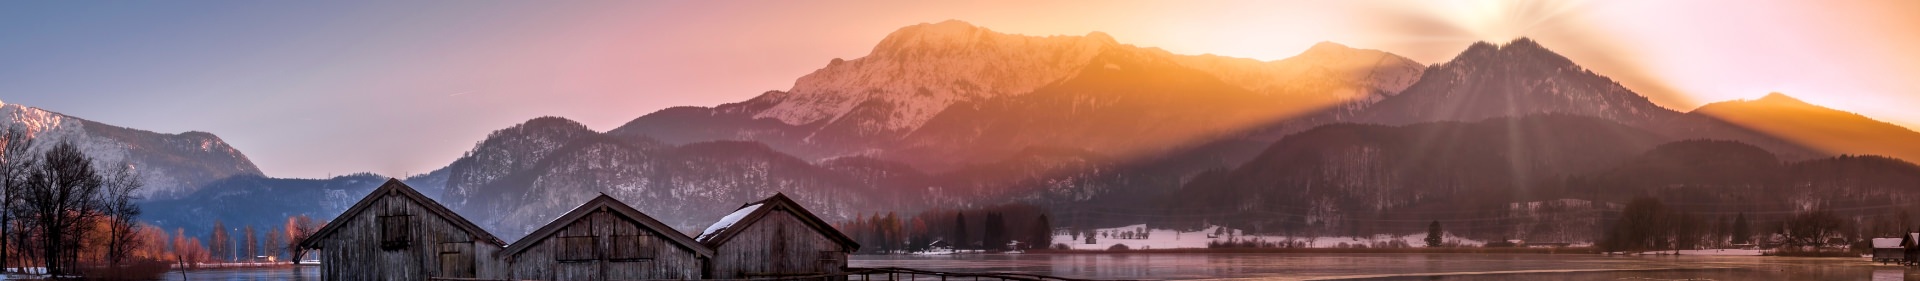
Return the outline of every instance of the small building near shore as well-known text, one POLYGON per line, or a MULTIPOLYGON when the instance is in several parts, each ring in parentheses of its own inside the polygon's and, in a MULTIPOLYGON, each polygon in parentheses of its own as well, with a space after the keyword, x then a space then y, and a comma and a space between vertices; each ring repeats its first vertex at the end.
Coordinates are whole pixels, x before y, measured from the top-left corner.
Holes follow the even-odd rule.
POLYGON ((1871 239, 1873 260, 1879 262, 1901 262, 1906 259, 1905 255, 1906 249, 1902 246, 1903 238, 1875 238, 1871 239))
POLYGON ((847 255, 858 250, 859 244, 785 195, 777 193, 771 197, 744 205, 703 231, 695 240, 715 250, 710 278, 731 279, 797 277, 844 273, 847 267, 847 255))
POLYGON ((1920 232, 1915 233, 1908 233, 1901 238, 1900 247, 1903 248, 1904 252, 1902 264, 1912 265, 1920 262, 1920 232))
POLYGON ((504 264, 493 257, 506 244, 498 238, 396 179, 387 182, 300 243, 300 247, 318 249, 322 278, 326 280, 426 280, 430 278, 470 278, 493 279, 505 278, 504 264))
POLYGON ((510 245, 501 254, 501 259, 512 265, 510 280, 637 280, 704 279, 708 261, 715 253, 693 239, 603 193, 510 245))

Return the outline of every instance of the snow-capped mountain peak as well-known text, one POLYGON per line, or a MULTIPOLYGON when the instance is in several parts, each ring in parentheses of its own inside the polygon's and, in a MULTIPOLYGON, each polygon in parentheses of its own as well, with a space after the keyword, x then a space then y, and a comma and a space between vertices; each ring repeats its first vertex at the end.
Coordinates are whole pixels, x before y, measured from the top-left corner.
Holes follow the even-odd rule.
POLYGON ((789 124, 799 125, 827 121, 869 135, 903 132, 921 124, 948 106, 959 101, 1023 94, 1071 74, 1103 49, 1118 44, 1108 35, 1097 33, 1081 36, 1030 36, 999 33, 958 21, 945 22, 904 27, 883 39, 868 57, 837 62, 798 79, 783 102, 757 114, 761 118, 774 118, 789 124), (870 117, 844 118, 857 110, 870 117))
POLYGON ((1429 68, 1419 80, 1395 98, 1383 101, 1380 107, 1374 107, 1371 121, 1392 124, 1437 121, 1472 121, 1496 117, 1551 113, 1582 115, 1600 117, 1628 124, 1645 124, 1668 118, 1679 113, 1657 105, 1608 77, 1595 73, 1548 49, 1532 39, 1518 38, 1501 46, 1486 42, 1475 42, 1452 60, 1429 68))
POLYGON ((106 167, 110 165, 131 165, 140 175, 147 185, 139 195, 154 199, 164 199, 187 195, 208 182, 239 175, 261 175, 259 169, 244 155, 211 133, 192 131, 176 134, 165 134, 121 127, 95 122, 25 105, 0 103, 0 130, 19 130, 36 141, 32 151, 39 152, 58 142, 71 142, 92 158, 96 167, 106 167))

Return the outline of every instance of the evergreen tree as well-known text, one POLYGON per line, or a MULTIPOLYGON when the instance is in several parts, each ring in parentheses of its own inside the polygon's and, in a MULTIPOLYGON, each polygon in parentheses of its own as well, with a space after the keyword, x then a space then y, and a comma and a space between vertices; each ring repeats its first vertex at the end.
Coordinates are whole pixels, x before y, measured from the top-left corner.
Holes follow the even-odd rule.
POLYGON ((1425 241, 1428 247, 1441 247, 1443 240, 1443 231, 1439 222, 1436 220, 1430 223, 1425 241))
POLYGON ((955 219, 955 227, 953 231, 952 240, 949 242, 955 250, 963 250, 971 248, 964 212, 957 212, 955 219))
POLYGON ((1731 220, 1723 216, 1720 216, 1717 223, 1713 227, 1711 233, 1711 245, 1717 247, 1724 247, 1731 235, 1731 220))
POLYGON ((1037 219, 1033 227, 1029 230, 1031 234, 1026 240, 1031 241, 1027 244, 1029 249, 1045 249, 1051 247, 1052 243, 1053 230, 1047 215, 1041 214, 1037 219))
POLYGON ((888 212, 881 223, 882 227, 882 231, 880 232, 882 236, 881 240, 884 250, 890 251, 902 250, 901 244, 903 244, 901 223, 894 212, 888 212))
POLYGON ((866 240, 862 245, 871 245, 872 251, 882 253, 887 251, 884 241, 883 227, 881 222, 882 218, 879 213, 875 213, 864 222, 864 229, 866 240))
POLYGON ((1000 219, 1000 214, 994 213, 987 213, 983 226, 983 242, 982 249, 991 252, 996 252, 1005 250, 1006 242, 1004 225, 1000 219))
POLYGON ((1732 237, 1731 239, 1733 244, 1748 244, 1752 235, 1751 228, 1747 219, 1745 218, 1744 213, 1739 213, 1735 219, 1729 232, 1732 237))

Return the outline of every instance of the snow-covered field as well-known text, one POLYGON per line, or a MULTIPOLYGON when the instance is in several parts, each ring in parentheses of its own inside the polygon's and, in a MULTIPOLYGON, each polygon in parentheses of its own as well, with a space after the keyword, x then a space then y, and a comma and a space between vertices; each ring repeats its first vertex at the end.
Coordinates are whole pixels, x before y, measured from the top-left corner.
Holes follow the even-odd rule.
MULTIPOLYGON (((1412 247, 1421 247, 1425 245, 1425 233, 1399 236, 1381 235, 1362 237, 1301 237, 1270 235, 1246 235, 1243 231, 1234 229, 1221 230, 1219 226, 1213 226, 1197 231, 1182 231, 1167 229, 1150 229, 1144 224, 1113 228, 1097 229, 1093 231, 1097 236, 1092 244, 1086 243, 1086 237, 1077 237, 1066 234, 1056 234, 1053 239, 1055 244, 1065 244, 1075 250, 1106 250, 1120 243, 1131 249, 1188 249, 1207 248, 1210 242, 1229 242, 1258 241, 1270 243, 1289 242, 1315 248, 1328 248, 1353 247, 1358 244, 1373 247, 1380 245, 1404 245, 1412 247), (1138 232, 1145 228, 1147 233, 1144 239, 1134 238, 1121 238, 1129 232, 1138 232)), ((1464 246, 1481 246, 1486 242, 1454 236, 1449 233, 1442 238, 1449 243, 1464 246)))

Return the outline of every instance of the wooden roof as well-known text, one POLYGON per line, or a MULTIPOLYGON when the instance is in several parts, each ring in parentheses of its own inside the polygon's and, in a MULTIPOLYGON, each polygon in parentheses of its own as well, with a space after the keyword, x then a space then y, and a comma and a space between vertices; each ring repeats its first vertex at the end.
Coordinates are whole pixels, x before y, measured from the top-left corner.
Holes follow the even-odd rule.
POLYGON ((598 210, 606 210, 628 218, 640 224, 649 230, 683 248, 688 249, 703 257, 709 257, 713 256, 713 250, 699 243, 682 233, 614 198, 603 193, 597 197, 585 203, 508 246, 505 251, 500 252, 500 256, 511 256, 527 250, 533 245, 555 234, 564 227, 589 215, 598 210))
MULTIPOLYGON (((477 240, 490 242, 502 246, 505 242, 481 228, 475 224, 433 200, 425 196, 397 179, 389 178, 388 181, 338 216, 333 220, 337 222, 344 218, 354 217, 371 208, 374 202, 389 195, 399 195, 415 202, 431 213, 448 221, 455 226, 466 231, 477 240)), ((319 242, 343 228, 344 223, 334 223, 330 222, 303 241, 299 246, 309 248, 319 248, 319 242)))
POLYGON ((827 237, 848 247, 849 252, 858 250, 860 246, 857 242, 836 229, 829 223, 818 217, 790 198, 781 193, 776 194, 760 201, 743 204, 740 209, 761 205, 756 208, 738 222, 719 230, 715 233, 704 237, 700 242, 710 247, 717 248, 740 233, 747 227, 752 225, 760 219, 775 211, 786 210, 794 214, 805 224, 827 237))

